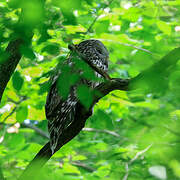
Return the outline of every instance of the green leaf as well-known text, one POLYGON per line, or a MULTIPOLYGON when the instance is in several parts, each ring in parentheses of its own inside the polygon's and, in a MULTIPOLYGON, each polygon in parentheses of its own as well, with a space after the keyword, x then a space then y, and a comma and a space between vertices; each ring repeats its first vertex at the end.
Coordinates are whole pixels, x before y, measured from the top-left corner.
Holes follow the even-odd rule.
POLYGON ((36 26, 41 24, 42 22, 43 24, 44 18, 44 5, 43 1, 39 0, 33 0, 29 1, 21 1, 21 6, 23 10, 22 13, 22 18, 23 22, 28 29, 30 28, 34 28, 36 26))
POLYGON ((63 165, 63 169, 65 173, 71 173, 80 174, 80 172, 77 167, 74 166, 68 163, 66 163, 63 165))
POLYGON ((8 145, 8 147, 14 150, 16 150, 18 148, 23 146, 25 142, 25 138, 24 138, 23 134, 17 133, 19 134, 14 133, 12 134, 7 134, 5 138, 6 138, 6 141, 8 145))
POLYGON ((64 20, 63 25, 76 25, 77 23, 76 18, 72 12, 68 12, 63 10, 64 11, 62 11, 64 16, 64 20))
POLYGON ((108 32, 109 25, 109 23, 110 25, 109 20, 106 20, 98 22, 96 26, 95 25, 95 30, 97 34, 99 34, 103 33, 108 32))
POLYGON ((24 80, 21 75, 17 70, 13 75, 12 80, 13 86, 15 90, 20 91, 23 85, 24 81, 24 80))
POLYGON ((38 92, 39 96, 41 94, 43 94, 49 90, 50 86, 50 82, 48 81, 45 82, 41 84, 40 83, 40 88, 38 92))
POLYGON ((90 5, 91 5, 93 1, 94 0, 84 0, 90 5))
POLYGON ((169 79, 167 79, 167 78, 171 72, 171 67, 172 69, 180 58, 180 48, 176 48, 171 51, 159 61, 147 69, 142 72, 137 76, 133 79, 130 85, 130 89, 133 88, 140 89, 147 93, 153 93, 151 92, 158 93, 165 93, 168 89, 169 79))
POLYGON ((170 88, 173 93, 173 94, 178 98, 176 99, 180 101, 180 92, 179 94, 180 90, 180 82, 179 84, 180 80, 180 71, 174 71, 176 72, 172 72, 169 78, 170 78, 170 83, 169 84, 170 88))
POLYGON ((158 21, 157 24, 157 25, 159 28, 164 34, 171 35, 171 26, 166 23, 167 22, 162 21, 158 21))
POLYGON ((23 122, 26 118, 27 120, 28 112, 28 107, 26 106, 19 106, 17 110, 16 111, 16 120, 19 122, 23 122))
POLYGON ((77 90, 77 94, 80 101, 86 108, 89 108, 92 103, 93 98, 92 93, 89 88, 90 87, 88 87, 85 85, 82 85, 78 86, 77 90))
POLYGON ((59 92, 63 99, 66 99, 70 91, 71 86, 75 84, 79 79, 79 75, 75 73, 73 73, 71 72, 69 67, 67 66, 62 68, 62 72, 59 78, 58 79, 58 88, 59 92))
POLYGON ((2 52, 0 48, 0 64, 6 61, 10 55, 9 54, 9 53, 3 51, 2 52))
POLYGON ((15 9, 20 7, 20 1, 18 0, 12 0, 8 1, 8 6, 11 8, 15 9))
POLYGON ((34 60, 36 57, 32 49, 26 46, 21 46, 20 51, 24 56, 32 60, 34 60))
POLYGON ((46 46, 42 49, 42 52, 47 52, 49 54, 54 55, 58 55, 59 53, 59 45, 55 44, 50 44, 46 46))
POLYGON ((95 173, 95 174, 101 178, 103 178, 109 175, 110 171, 110 165, 106 165, 104 166, 100 166, 95 173))

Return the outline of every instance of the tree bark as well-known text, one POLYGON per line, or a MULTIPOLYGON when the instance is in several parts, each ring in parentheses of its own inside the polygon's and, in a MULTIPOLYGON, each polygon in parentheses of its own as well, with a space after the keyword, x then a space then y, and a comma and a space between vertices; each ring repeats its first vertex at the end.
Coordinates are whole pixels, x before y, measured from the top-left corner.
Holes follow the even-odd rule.
POLYGON ((23 40, 21 38, 17 38, 19 39, 13 40, 8 44, 8 45, 5 52, 7 56, 7 59, 3 60, 0 61, 0 101, 1 103, 2 96, 5 89, 7 85, 7 84, 11 77, 14 71, 22 56, 20 52, 20 47, 23 43, 23 40))

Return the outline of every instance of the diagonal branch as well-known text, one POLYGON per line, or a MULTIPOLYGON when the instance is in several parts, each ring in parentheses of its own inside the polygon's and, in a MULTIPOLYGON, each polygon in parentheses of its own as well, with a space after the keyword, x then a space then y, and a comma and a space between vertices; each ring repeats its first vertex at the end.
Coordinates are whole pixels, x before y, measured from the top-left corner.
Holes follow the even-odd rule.
MULTIPOLYGON (((180 58, 180 47, 173 50, 165 56, 158 62, 151 67, 146 70, 138 75, 134 78, 130 80, 127 79, 125 80, 119 78, 107 79, 93 90, 93 96, 92 100, 93 100, 91 105, 88 109, 83 106, 80 102, 80 100, 77 104, 77 109, 78 107, 80 113, 79 114, 75 113, 75 119, 66 129, 63 134, 62 133, 58 140, 58 144, 54 152, 55 153, 56 152, 64 145, 76 136, 82 129, 85 125, 86 120, 92 115, 92 107, 103 97, 109 93, 114 90, 133 90, 137 88, 135 85, 139 82, 140 84, 143 79, 146 79, 146 83, 148 86, 151 82, 147 79, 145 78, 152 74, 152 72, 159 73, 157 74, 162 74, 162 71, 166 70, 170 67, 175 65, 180 58)), ((50 143, 48 142, 38 153, 35 157, 26 168, 22 175, 20 176, 19 180, 28 179, 32 179, 37 175, 39 171, 43 166, 52 156, 53 155, 50 148, 50 143)), ((130 164, 136 160, 141 154, 141 153, 136 156, 129 163, 130 164)), ((127 165, 127 173, 124 179, 127 179, 128 175, 128 163, 127 165)), ((154 87, 149 86, 150 90, 154 87)), ((141 83, 141 87, 141 88, 145 88, 142 85, 141 83)), ((144 153, 144 151, 141 152, 144 153)))
MULTIPOLYGON (((82 129, 85 125, 86 120, 92 115, 92 107, 103 97, 109 93, 114 90, 127 90, 129 80, 124 80, 120 79, 116 78, 118 79, 113 79, 102 83, 98 86, 95 88, 94 93, 93 100, 90 108, 86 109, 80 102, 77 103, 77 107, 81 113, 75 114, 75 119, 72 124, 70 124, 64 132, 59 138, 57 147, 56 148, 54 153, 58 151, 61 147, 74 138, 82 129)), ((43 166, 52 156, 53 155, 50 148, 50 143, 48 142, 39 152, 26 168, 22 175, 20 176, 19 180, 34 178, 34 177, 39 171, 43 166)))

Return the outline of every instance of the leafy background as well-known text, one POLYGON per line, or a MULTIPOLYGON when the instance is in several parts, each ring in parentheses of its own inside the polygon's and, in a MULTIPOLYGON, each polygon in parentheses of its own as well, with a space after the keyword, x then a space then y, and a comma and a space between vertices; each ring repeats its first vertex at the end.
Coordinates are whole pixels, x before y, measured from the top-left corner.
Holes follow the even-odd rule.
MULTIPOLYGON (((58 62, 65 58, 69 51, 67 47, 69 43, 78 43, 83 40, 92 38, 101 40, 106 46, 110 52, 109 73, 111 77, 132 78, 155 63, 162 57, 180 44, 180 0, 155 0, 151 1, 143 0, 119 0, 109 1, 87 0, 58 0, 33 0, 29 1, 17 0, 0 0, 0 62, 6 57, 4 51, 9 41, 20 34, 27 35, 33 32, 32 42, 28 42, 20 49, 23 56, 4 93, 0 108, 0 159, 1 169, 5 177, 9 180, 14 180, 20 175, 25 167, 48 140, 47 125, 44 108, 48 87, 47 79, 58 62)), ((147 81, 151 82, 157 79, 153 85, 153 90, 125 92, 121 91, 115 91, 105 97, 95 106, 93 116, 87 120, 85 129, 75 138, 54 155, 44 168, 43 179, 110 179, 114 180, 119 179, 127 180, 146 179, 150 180, 161 179, 180 179, 180 157, 179 153, 180 143, 180 109, 179 105, 180 101, 180 61, 169 72, 164 71, 163 75, 164 79, 159 78, 159 75, 152 72, 147 81)), ((160 69, 166 67, 159 65, 160 69)))

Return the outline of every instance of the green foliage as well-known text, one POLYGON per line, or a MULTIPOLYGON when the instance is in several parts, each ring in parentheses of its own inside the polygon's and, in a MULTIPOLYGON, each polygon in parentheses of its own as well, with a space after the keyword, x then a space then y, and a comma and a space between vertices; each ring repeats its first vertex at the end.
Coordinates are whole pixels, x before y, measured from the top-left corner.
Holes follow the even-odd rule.
POLYGON ((58 55, 59 53, 59 46, 55 44, 51 44, 53 43, 50 44, 46 46, 42 49, 42 52, 46 52, 52 55, 58 55))
POLYGON ((92 103, 92 96, 93 98, 92 93, 88 87, 84 85, 79 85, 77 89, 77 94, 80 101, 84 106, 88 109, 92 103))
POLYGON ((28 110, 27 106, 22 106, 18 107, 18 109, 16 111, 16 120, 21 123, 22 122, 28 117, 28 110))
POLYGON ((18 90, 17 91, 21 90, 22 86, 24 82, 23 78, 22 78, 20 73, 17 71, 13 74, 12 81, 14 89, 18 90))
POLYGON ((71 72, 69 66, 66 65, 62 67, 62 73, 58 80, 58 88, 59 92, 65 100, 67 98, 70 91, 71 86, 75 84, 79 79, 79 78, 78 74, 74 73, 71 72))
MULTIPOLYGON (((45 117, 44 106, 49 85, 48 78, 53 73, 56 66, 62 70, 62 74, 58 80, 59 93, 66 99, 71 86, 77 82, 83 77, 89 80, 100 81, 94 75, 92 70, 82 60, 75 58, 74 61, 78 72, 72 73, 66 65, 62 65, 68 54, 68 43, 78 43, 84 39, 92 38, 101 40, 110 52, 109 73, 111 77, 134 78, 132 84, 133 91, 127 93, 122 91, 114 91, 102 99, 95 105, 92 116, 86 122, 86 129, 65 146, 60 149, 46 165, 38 179, 63 179, 67 180, 78 179, 96 180, 103 179, 126 179, 133 180, 180 179, 180 164, 179 145, 180 135, 179 131, 180 125, 180 110, 179 106, 180 100, 180 52, 178 47, 180 43, 180 0, 173 1, 121 0, 115 0, 109 5, 110 0, 105 1, 91 0, 45 0, 33 0, 29 1, 17 0, 0 0, 0 63, 5 61, 9 55, 4 51, 10 41, 20 35, 25 40, 26 45, 21 47, 20 51, 23 56, 4 93, 0 108, 0 167, 7 180, 14 180, 20 175, 25 167, 46 142, 46 138, 30 128, 25 128, 24 124, 35 126, 47 133, 47 121, 45 117), (32 42, 28 39, 33 33, 32 42), (144 76, 137 76, 141 71, 144 76), (84 72, 79 76, 79 70, 84 72)), ((78 86, 78 98, 88 108, 92 100, 91 90, 84 86, 78 86)))

